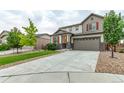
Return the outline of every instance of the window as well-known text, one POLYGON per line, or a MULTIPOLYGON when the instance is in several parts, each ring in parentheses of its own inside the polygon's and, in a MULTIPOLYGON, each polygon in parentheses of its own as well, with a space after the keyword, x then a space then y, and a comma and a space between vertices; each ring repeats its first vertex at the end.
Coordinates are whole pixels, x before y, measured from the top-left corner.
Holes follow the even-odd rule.
POLYGON ((79 26, 75 26, 75 29, 76 31, 79 30, 79 26))
POLYGON ((93 16, 91 19, 92 20, 94 20, 93 16))
POLYGON ((53 39, 53 43, 57 44, 57 36, 54 36, 53 39))
POLYGON ((86 31, 90 30, 88 31, 94 31, 99 30, 99 22, 93 22, 86 25, 86 31))
POLYGON ((59 35, 58 38, 58 45, 60 43, 59 40, 59 35))
POLYGON ((86 26, 86 31, 88 31, 88 23, 86 26))
POLYGON ((92 31, 96 31, 96 23, 94 21, 92 24, 92 31))
POLYGON ((69 28, 69 31, 72 31, 72 28, 69 28))

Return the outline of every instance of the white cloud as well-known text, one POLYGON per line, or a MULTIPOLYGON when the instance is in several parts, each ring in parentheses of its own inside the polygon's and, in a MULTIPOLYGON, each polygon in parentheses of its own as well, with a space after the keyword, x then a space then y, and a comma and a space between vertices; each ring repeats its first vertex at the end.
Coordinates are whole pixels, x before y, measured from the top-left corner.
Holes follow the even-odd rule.
POLYGON ((27 26, 28 24, 28 18, 32 18, 30 19, 34 22, 38 29, 38 33, 49 33, 51 34, 55 32, 59 27, 67 25, 79 23, 79 22, 83 21, 83 19, 87 17, 89 13, 104 14, 106 11, 95 10, 91 11, 85 11, 87 10, 83 11, 84 10, 80 11, 75 10, 61 11, 63 10, 51 11, 49 10, 43 11, 44 10, 40 11, 28 11, 30 10, 20 11, 14 10, 12 11, 0 10, 0 32, 2 32, 2 30, 9 30, 13 27, 15 26, 22 30, 23 32, 22 26, 27 26))
MULTIPOLYGON (((64 25, 68 25, 78 23, 76 21, 79 17, 80 15, 78 11, 74 10, 70 11, 63 11, 63 14, 61 16, 57 17, 57 20, 61 21, 63 24, 64 25)), ((80 19, 80 21, 81 21, 81 20, 80 19)))

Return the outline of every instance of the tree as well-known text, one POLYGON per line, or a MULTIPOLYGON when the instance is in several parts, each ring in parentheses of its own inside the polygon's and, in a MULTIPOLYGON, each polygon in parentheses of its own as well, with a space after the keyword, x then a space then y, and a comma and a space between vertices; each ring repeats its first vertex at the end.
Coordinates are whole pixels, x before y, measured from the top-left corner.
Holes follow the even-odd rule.
POLYGON ((14 26, 12 30, 11 28, 11 30, 8 34, 7 41, 8 45, 14 49, 15 48, 17 48, 17 54, 18 52, 18 48, 22 47, 20 44, 20 42, 21 38, 19 36, 21 33, 19 29, 15 27, 14 26))
POLYGON ((25 34, 21 35, 20 34, 21 39, 20 43, 21 45, 34 46, 36 42, 36 32, 38 31, 36 27, 33 22, 29 19, 29 26, 25 27, 21 27, 25 30, 26 34, 24 35, 25 34))
POLYGON ((116 43, 117 45, 120 39, 121 39, 123 35, 123 31, 122 31, 124 27, 124 23, 122 19, 120 14, 118 15, 112 10, 107 14, 106 15, 104 19, 103 27, 104 33, 104 39, 106 43, 107 44, 111 45, 112 55, 111 55, 113 59, 114 57, 114 48, 116 45, 116 43))

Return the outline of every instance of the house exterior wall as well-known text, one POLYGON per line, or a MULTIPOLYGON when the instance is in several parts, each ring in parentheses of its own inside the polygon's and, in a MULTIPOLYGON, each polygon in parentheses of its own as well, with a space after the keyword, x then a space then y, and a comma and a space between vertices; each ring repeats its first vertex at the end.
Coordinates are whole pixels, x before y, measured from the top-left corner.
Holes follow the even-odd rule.
POLYGON ((37 38, 36 44, 35 48, 37 49, 41 49, 45 48, 48 43, 50 43, 50 36, 48 35, 42 35, 38 37, 37 38))
POLYGON ((83 29, 82 27, 82 33, 85 34, 90 34, 88 33, 92 34, 91 33, 103 32, 103 18, 101 18, 93 15, 87 19, 82 25, 83 29), (88 27, 89 29, 89 24, 94 23, 94 25, 97 21, 99 25, 98 30, 93 31, 88 29, 88 32, 87 29, 87 25, 88 23, 88 27))
POLYGON ((58 45, 58 49, 64 48, 63 47, 63 43, 66 47, 67 48, 71 48, 71 41, 70 43, 71 38, 71 34, 62 34, 60 35, 52 35, 50 39, 50 43, 56 43, 58 45))
MULTIPOLYGON (((69 48, 73 48, 74 44, 74 39, 79 38, 81 40, 85 40, 85 38, 88 40, 90 40, 90 38, 94 40, 98 37, 100 42, 99 42, 98 46, 99 44, 100 50, 102 46, 102 50, 104 47, 104 43, 103 32, 102 34, 103 30, 103 17, 98 15, 92 14, 90 15, 82 22, 78 24, 68 26, 59 28, 59 30, 53 34, 53 36, 51 37, 51 41, 53 44, 53 40, 56 40, 52 38, 55 37, 54 38, 60 35, 59 40, 61 40, 61 44, 59 41, 59 44, 57 45, 62 46, 62 44, 65 44, 63 37, 63 34, 64 36, 65 32, 68 32, 71 34, 68 34, 66 33, 67 37, 65 38, 67 38, 66 47, 69 48), (87 29, 87 24, 91 26, 88 26, 88 32, 87 29), (60 30, 62 31, 59 31, 60 30)), ((91 43, 89 42, 87 41, 87 43, 91 43)))
POLYGON ((72 44, 74 42, 72 41, 76 38, 81 38, 94 37, 100 37, 100 42, 104 42, 103 34, 94 34, 96 35, 91 35, 79 36, 73 36, 71 39, 72 44))
POLYGON ((7 43, 7 36, 5 36, 1 39, 1 43, 7 43))
POLYGON ((80 24, 81 25, 76 25, 68 27, 63 28, 61 29, 75 34, 79 34, 82 33, 82 25, 80 24), (78 30, 75 29, 78 28, 78 30), (71 31, 69 30, 72 29, 71 31))
POLYGON ((8 31, 3 31, 0 35, 0 43, 2 44, 3 43, 7 43, 8 31))
POLYGON ((48 35, 42 35, 44 36, 40 36, 39 38, 50 39, 50 36, 48 35))
POLYGON ((50 43, 50 39, 40 38, 38 38, 36 44, 36 49, 41 49, 45 48, 48 43, 50 43))

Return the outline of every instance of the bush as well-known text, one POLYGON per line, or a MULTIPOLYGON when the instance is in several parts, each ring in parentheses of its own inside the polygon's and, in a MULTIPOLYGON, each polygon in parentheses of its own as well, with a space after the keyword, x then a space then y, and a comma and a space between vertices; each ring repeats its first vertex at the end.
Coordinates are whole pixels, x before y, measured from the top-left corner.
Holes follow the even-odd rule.
POLYGON ((47 45, 47 49, 50 50, 56 50, 57 49, 57 45, 56 44, 52 44, 50 43, 48 44, 47 45))
POLYGON ((9 50, 10 48, 8 44, 1 44, 0 47, 0 51, 9 50))

